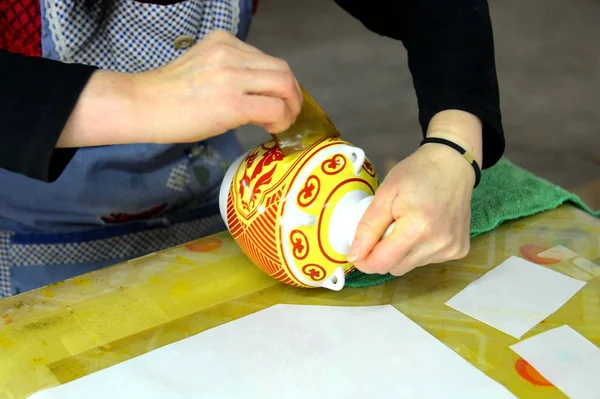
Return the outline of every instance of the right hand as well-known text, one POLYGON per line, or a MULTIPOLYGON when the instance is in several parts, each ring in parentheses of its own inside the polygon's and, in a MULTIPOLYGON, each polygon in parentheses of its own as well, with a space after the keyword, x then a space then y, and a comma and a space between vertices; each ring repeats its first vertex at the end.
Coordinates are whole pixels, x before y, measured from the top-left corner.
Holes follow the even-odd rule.
POLYGON ((303 99, 299 84, 285 61, 268 55, 224 31, 214 31, 177 59, 161 68, 135 75, 136 91, 141 97, 141 115, 151 126, 153 141, 159 143, 190 142, 220 134, 246 124, 261 126, 270 133, 279 133, 289 128, 299 114, 303 99))
POLYGON ((96 71, 82 93, 58 143, 58 147, 140 143, 155 143, 162 144, 196 142, 247 124, 261 126, 270 133, 279 133, 288 129, 295 120, 301 110, 303 99, 300 87, 286 61, 268 55, 224 31, 214 31, 173 61, 157 69, 139 73, 127 74, 108 71, 96 71))

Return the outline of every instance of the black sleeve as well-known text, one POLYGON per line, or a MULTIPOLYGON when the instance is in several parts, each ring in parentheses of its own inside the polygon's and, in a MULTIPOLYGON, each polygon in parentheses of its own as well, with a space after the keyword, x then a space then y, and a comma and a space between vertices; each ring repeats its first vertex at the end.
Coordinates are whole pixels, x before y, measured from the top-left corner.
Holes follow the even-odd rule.
POLYGON ((483 124, 483 169, 493 166, 504 153, 505 141, 502 123, 492 27, 487 0, 369 0, 334 0, 373 32, 402 41, 407 51, 410 71, 412 75, 419 108, 419 119, 424 135, 432 117, 438 112, 445 109, 457 109, 472 113, 480 118, 483 124))
POLYGON ((51 182, 57 179, 75 153, 77 149, 55 149, 56 144, 81 92, 95 68, 83 65, 68 64, 36 57, 29 57, 0 50, 0 168, 19 173, 34 179, 51 182))

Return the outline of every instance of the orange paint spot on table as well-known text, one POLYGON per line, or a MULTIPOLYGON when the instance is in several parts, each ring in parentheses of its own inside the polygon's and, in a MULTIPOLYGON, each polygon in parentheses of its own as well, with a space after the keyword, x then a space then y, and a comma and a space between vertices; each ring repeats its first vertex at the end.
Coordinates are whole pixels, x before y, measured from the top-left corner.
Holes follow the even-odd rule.
POLYGON ((532 262, 542 265, 548 265, 557 263, 561 261, 563 257, 562 253, 558 251, 548 256, 540 257, 539 254, 549 249, 538 245, 529 244, 521 246, 520 251, 522 256, 526 259, 532 262))
POLYGON ((193 242, 185 245, 185 248, 191 251, 196 252, 212 252, 217 250, 223 245, 222 240, 217 238, 208 238, 193 242))
POLYGON ((544 378, 536 369, 523 359, 519 358, 515 364, 515 368, 519 375, 528 381, 535 385, 542 386, 553 386, 553 384, 544 378))

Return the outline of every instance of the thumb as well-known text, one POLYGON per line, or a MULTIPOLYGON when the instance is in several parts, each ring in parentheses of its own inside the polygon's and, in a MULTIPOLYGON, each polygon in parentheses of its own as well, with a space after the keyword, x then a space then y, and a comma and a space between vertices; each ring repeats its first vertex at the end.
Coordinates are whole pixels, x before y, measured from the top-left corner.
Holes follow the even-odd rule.
POLYGON ((380 240, 388 227, 395 220, 391 211, 391 201, 384 195, 377 195, 377 192, 374 197, 370 197, 371 201, 357 225, 357 227, 353 242, 349 250, 347 258, 349 262, 354 262, 367 256, 373 248, 380 240))

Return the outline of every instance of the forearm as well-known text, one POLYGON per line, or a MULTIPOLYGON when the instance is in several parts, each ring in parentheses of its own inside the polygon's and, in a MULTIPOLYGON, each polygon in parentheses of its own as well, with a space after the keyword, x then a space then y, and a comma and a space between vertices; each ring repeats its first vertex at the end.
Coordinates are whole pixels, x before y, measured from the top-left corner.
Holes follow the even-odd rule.
POLYGON ((95 69, 84 65, 66 64, 41 58, 29 57, 0 50, 0 167, 38 180, 49 181, 55 180, 74 154, 75 150, 56 150, 56 145, 80 93, 95 69))
POLYGON ((457 0, 443 3, 437 0, 422 1, 412 1, 406 21, 407 25, 404 42, 408 50, 409 64, 418 98, 421 124, 427 135, 446 135, 460 142, 472 151, 480 166, 488 167, 494 164, 504 151, 504 137, 501 118, 491 22, 486 0, 457 0))
MULTIPOLYGON (((458 140, 467 140, 465 136, 479 136, 482 156, 480 165, 488 167, 496 163, 503 153, 505 145, 501 116, 498 84, 496 74, 493 35, 487 0, 400 0, 392 2, 385 0, 375 0, 368 2, 357 0, 334 0, 341 6, 364 23, 367 28, 382 35, 401 40, 408 52, 409 66, 413 79, 419 107, 419 121, 425 135, 438 134, 442 131, 454 130, 453 136, 458 140), (467 129, 471 133, 459 133, 457 128, 450 126, 454 123, 467 129), (478 123, 472 116, 479 118, 480 128, 476 127, 478 123), (470 114, 465 116, 457 111, 470 114)), ((476 141, 468 140, 475 153, 479 145, 476 141)))
POLYGON ((138 117, 138 107, 132 75, 106 71, 96 71, 92 76, 81 93, 75 106, 67 121, 56 147, 79 147, 122 144, 128 144, 147 141, 143 136, 143 118, 138 117))
POLYGON ((149 128, 137 111, 137 104, 132 75, 103 71, 84 65, 70 64, 39 58, 29 57, 0 50, 0 167, 42 181, 54 181, 62 172, 76 152, 78 147, 144 142, 149 128))

